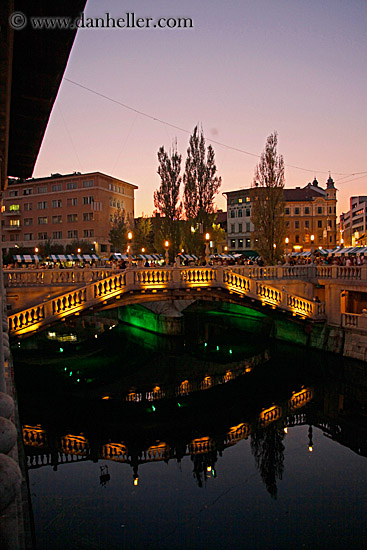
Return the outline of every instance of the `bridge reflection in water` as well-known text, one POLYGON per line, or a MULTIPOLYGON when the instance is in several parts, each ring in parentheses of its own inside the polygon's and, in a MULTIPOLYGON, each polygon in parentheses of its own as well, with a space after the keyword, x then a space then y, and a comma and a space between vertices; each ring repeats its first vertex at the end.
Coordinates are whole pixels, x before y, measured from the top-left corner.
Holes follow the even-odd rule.
MULTIPOLYGON (((36 350, 21 353, 16 360, 23 437, 30 479, 40 481, 43 471, 49 488, 51 467, 58 478, 77 467, 77 479, 87 467, 95 467, 95 484, 99 481, 108 491, 128 476, 137 493, 128 493, 125 481, 124 510, 136 505, 144 516, 144 523, 152 527, 150 518, 154 516, 160 536, 146 529, 132 512, 125 513, 134 523, 134 536, 126 533, 127 547, 139 547, 144 538, 155 548, 213 548, 218 534, 223 538, 232 536, 232 548, 242 548, 232 531, 228 531, 229 518, 219 526, 206 524, 207 538, 201 535, 191 543, 192 530, 185 524, 179 527, 182 544, 172 537, 172 513, 161 500, 161 492, 176 511, 188 493, 195 499, 187 483, 180 490, 173 502, 166 492, 163 472, 159 476, 160 484, 157 488, 158 464, 178 464, 185 474, 189 462, 194 481, 192 487, 207 488, 200 500, 204 509, 207 505, 217 519, 216 506, 232 506, 231 515, 240 519, 245 496, 237 496, 242 504, 238 509, 232 499, 225 497, 236 479, 250 479, 244 489, 250 502, 253 491, 261 513, 270 506, 262 500, 260 487, 253 488, 256 478, 260 479, 271 497, 277 498, 280 506, 286 497, 281 481, 292 468, 292 455, 285 461, 286 451, 296 441, 306 455, 324 446, 320 433, 348 448, 361 458, 367 456, 366 387, 367 378, 365 365, 319 354, 305 354, 297 349, 250 337, 232 330, 224 336, 222 327, 205 323, 203 318, 201 334, 176 343, 178 355, 173 350, 163 355, 149 342, 144 352, 138 345, 143 333, 137 329, 117 327, 100 334, 93 344, 80 342, 78 368, 82 383, 68 373, 75 360, 72 351, 52 354, 43 365, 39 365, 36 350), (115 336, 120 354, 119 372, 114 371, 109 356, 115 336), (245 454, 249 448, 258 475, 249 478, 250 466, 245 454), (169 521, 157 516, 151 506, 164 507, 169 521), (92 378, 95 366, 105 371, 103 376, 92 378), (239 464, 241 455, 247 466, 240 476, 239 464), (224 498, 223 505, 204 500, 210 497, 214 501, 224 498), (127 357, 134 349, 137 360, 127 357), (154 495, 147 500, 150 489, 154 495), (230 465, 235 453, 238 458, 230 465)), ((338 495, 338 502, 332 500, 329 505, 350 527, 366 511, 364 504, 351 511, 351 520, 346 520, 348 504, 338 495)), ((263 533, 260 521, 251 548, 264 548, 274 535, 263 533)), ((98 547, 118 548, 123 540, 111 525, 111 532, 98 547), (114 535, 112 546, 108 537, 114 535)), ((307 493, 300 471, 295 477, 304 498, 307 493)), ((69 522, 57 528, 66 541, 69 522)), ((290 540, 277 539, 273 547, 290 546, 290 540)), ((77 544, 95 548, 86 535, 77 544)), ((308 539, 316 549, 319 538, 308 533, 308 539)), ((354 547, 359 548, 360 532, 354 530, 354 547)), ((299 545, 306 540, 299 531, 299 545)), ((36 514, 40 505, 34 496, 36 514)), ((170 471, 166 483, 173 483, 170 471)), ((319 473, 312 473, 320 484, 319 473)), ((291 529, 284 515, 283 523, 291 529)), ((320 452, 315 453, 320 465, 320 452)), ((244 536, 243 527, 237 526, 244 536)))

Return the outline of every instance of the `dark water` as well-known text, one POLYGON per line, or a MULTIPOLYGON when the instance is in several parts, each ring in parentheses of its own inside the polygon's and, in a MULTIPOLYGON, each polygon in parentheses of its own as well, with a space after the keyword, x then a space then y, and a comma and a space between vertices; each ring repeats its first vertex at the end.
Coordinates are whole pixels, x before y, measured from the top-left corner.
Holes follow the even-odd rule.
POLYGON ((224 327, 215 315, 187 317, 185 338, 168 339, 122 325, 108 327, 102 322, 93 326, 63 326, 35 341, 25 341, 14 351, 16 375, 38 549, 206 549, 237 548, 261 549, 306 548, 366 548, 367 486, 367 365, 270 341, 261 331, 245 333, 227 319, 224 327))

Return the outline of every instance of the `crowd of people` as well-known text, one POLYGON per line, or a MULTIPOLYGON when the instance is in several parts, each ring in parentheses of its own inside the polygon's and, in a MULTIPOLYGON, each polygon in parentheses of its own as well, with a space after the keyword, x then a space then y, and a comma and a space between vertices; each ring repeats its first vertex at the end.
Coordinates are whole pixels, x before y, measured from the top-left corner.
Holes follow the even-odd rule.
MULTIPOLYGON (((106 268, 110 268, 114 271, 125 270, 130 264, 124 258, 111 260, 103 259, 88 261, 67 262, 59 261, 54 261, 26 262, 16 261, 3 265, 4 269, 93 269, 102 267, 106 268)), ((358 266, 367 265, 367 257, 362 254, 348 255, 340 255, 332 254, 324 255, 315 253, 312 258, 311 255, 297 254, 285 255, 278 263, 278 265, 325 265, 350 266, 358 266)), ((228 255, 224 258, 219 255, 210 258, 209 265, 219 266, 246 265, 262 266, 266 265, 264 261, 260 256, 252 257, 246 257, 240 256, 236 257, 228 255)), ((177 256, 171 266, 206 266, 205 259, 192 258, 190 259, 177 256)), ((165 265, 165 260, 150 260, 132 260, 131 265, 138 268, 158 268, 165 265)))

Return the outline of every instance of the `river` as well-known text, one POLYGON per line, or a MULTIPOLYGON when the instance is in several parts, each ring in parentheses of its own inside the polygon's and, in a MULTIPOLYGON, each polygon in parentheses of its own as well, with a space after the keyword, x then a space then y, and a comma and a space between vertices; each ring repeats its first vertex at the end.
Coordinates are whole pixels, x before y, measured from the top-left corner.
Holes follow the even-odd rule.
POLYGON ((109 320, 99 319, 63 324, 36 337, 19 342, 13 350, 20 417, 23 430, 37 549, 203 549, 366 548, 367 544, 367 370, 365 364, 271 340, 265 332, 241 330, 235 320, 204 312, 187 317, 184 337, 167 338, 109 320))

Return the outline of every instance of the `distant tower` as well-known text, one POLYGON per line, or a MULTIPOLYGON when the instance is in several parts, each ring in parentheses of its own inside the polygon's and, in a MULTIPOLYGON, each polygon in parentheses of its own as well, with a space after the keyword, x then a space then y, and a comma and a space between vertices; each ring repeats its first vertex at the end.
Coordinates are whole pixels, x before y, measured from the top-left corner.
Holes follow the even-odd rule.
POLYGON ((337 223, 336 210, 337 200, 336 195, 337 191, 330 173, 329 172, 329 177, 326 183, 326 191, 327 213, 327 240, 328 242, 327 247, 331 248, 336 245, 337 239, 337 233, 336 229, 337 223))
POLYGON ((335 200, 336 202, 336 194, 337 190, 335 187, 333 179, 332 180, 331 176, 329 172, 329 177, 326 183, 326 189, 327 199, 335 200))

